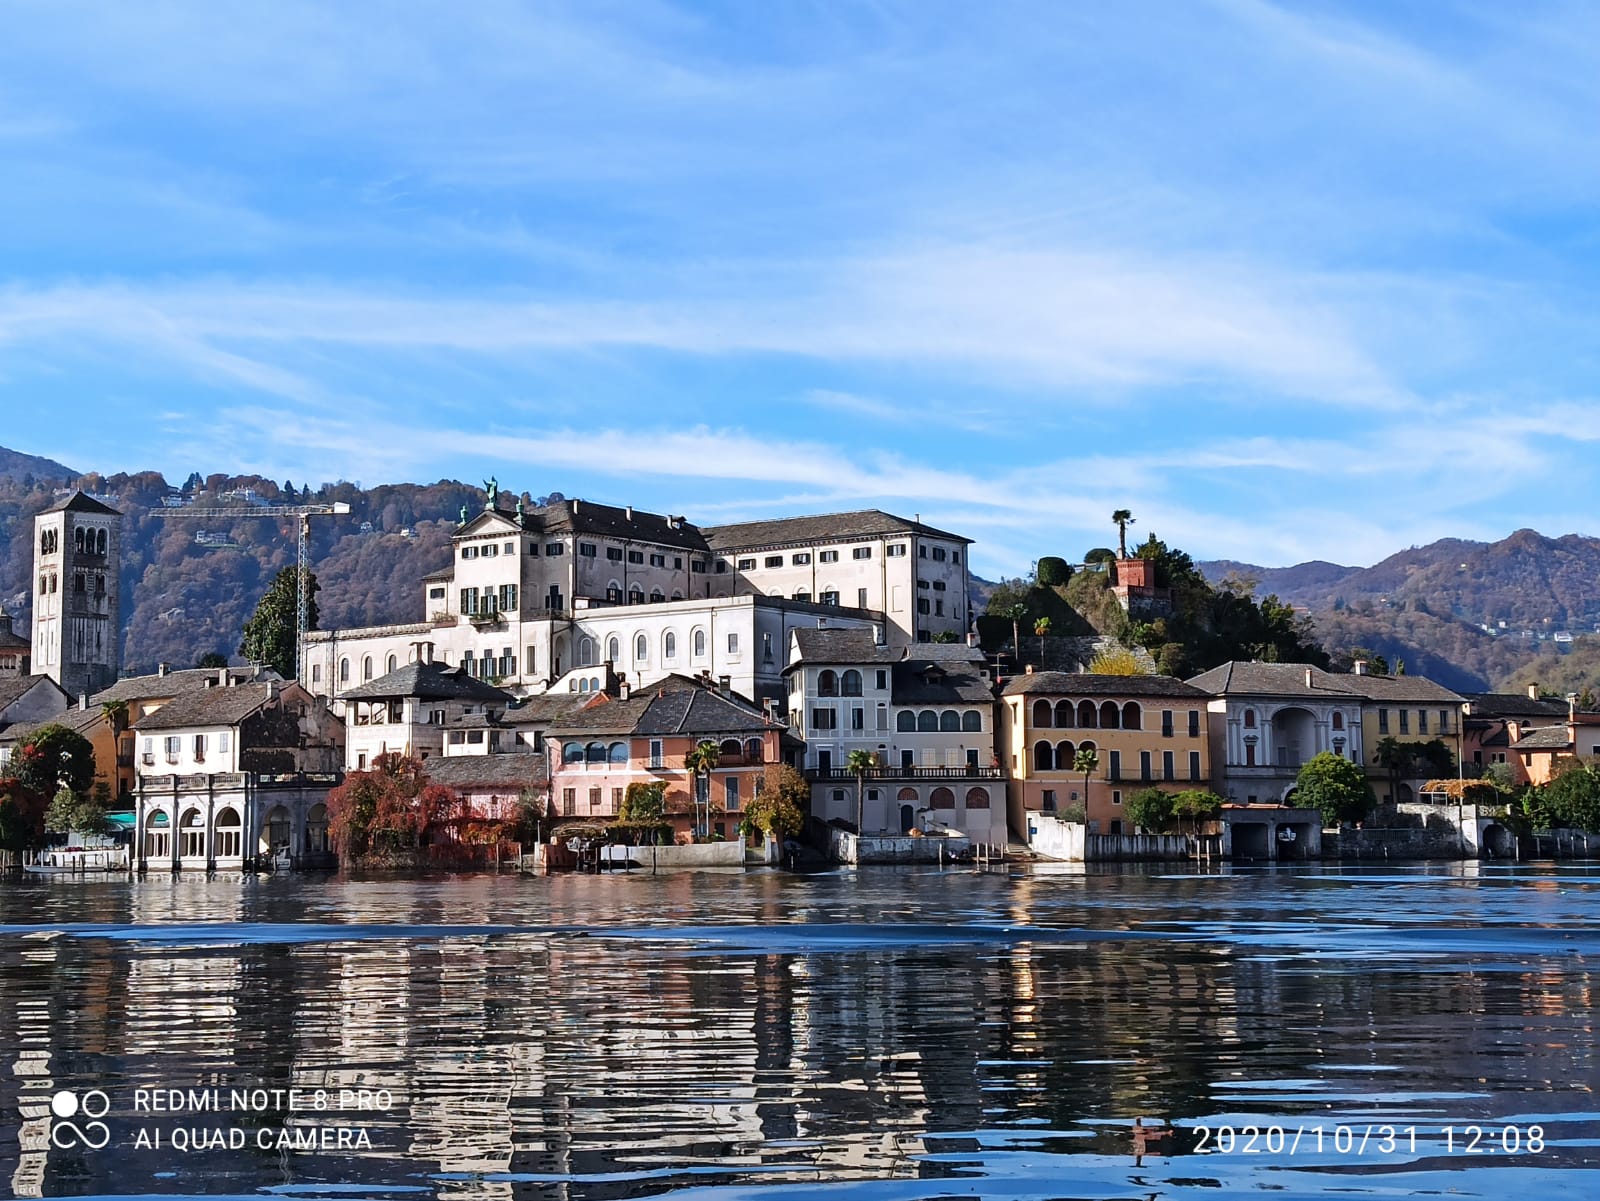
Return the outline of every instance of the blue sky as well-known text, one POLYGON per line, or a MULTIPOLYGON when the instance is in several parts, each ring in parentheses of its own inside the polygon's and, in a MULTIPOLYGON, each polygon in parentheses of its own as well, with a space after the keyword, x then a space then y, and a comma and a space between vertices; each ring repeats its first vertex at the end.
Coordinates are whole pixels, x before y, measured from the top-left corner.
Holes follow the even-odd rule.
POLYGON ((300 480, 480 479, 721 520, 877 505, 968 533, 977 570, 994 575, 1109 541, 1113 507, 1193 554, 1279 564, 1315 557, 1362 563, 1439 536, 1496 538, 1520 526, 1600 534, 1600 27, 1596 6, 1528 3, 1003 2, 430 4, 11 2, 0 10, 0 442, 84 468, 253 471, 300 480))

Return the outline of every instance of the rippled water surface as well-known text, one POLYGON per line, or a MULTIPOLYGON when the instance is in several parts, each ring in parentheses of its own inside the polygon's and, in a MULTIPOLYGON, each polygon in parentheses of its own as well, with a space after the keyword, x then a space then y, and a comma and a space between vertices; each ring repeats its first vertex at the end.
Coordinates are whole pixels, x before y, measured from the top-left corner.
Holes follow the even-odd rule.
POLYGON ((1600 962, 1600 875, 1588 870, 1466 868, 1213 875, 921 872, 378 880, 306 877, 0 881, 0 1177, 17 1196, 168 1194, 516 1198, 747 1197, 888 1199, 977 1195, 1028 1198, 1397 1196, 1590 1197, 1600 1195, 1594 969, 1600 962))

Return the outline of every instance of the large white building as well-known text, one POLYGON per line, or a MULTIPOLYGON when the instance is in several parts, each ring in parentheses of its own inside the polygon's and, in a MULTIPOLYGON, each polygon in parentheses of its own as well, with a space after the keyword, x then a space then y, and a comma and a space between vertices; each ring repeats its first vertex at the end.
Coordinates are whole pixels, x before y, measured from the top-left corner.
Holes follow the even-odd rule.
POLYGON ((788 671, 788 717, 792 732, 806 740, 802 766, 812 785, 812 812, 822 819, 855 821, 858 783, 862 785, 863 822, 868 831, 957 830, 981 844, 1007 843, 1006 774, 996 755, 994 693, 980 650, 965 644, 891 647, 875 631, 813 629, 794 631, 788 671), (852 751, 868 751, 876 764, 860 782, 847 764, 852 751))
POLYGON ((881 626, 891 646, 963 635, 969 625, 967 539, 875 510, 701 529, 678 517, 572 500, 527 509, 492 494, 481 513, 465 519, 452 540, 453 563, 421 580, 420 621, 402 625, 312 633, 308 638, 301 682, 314 694, 338 697, 407 664, 418 641, 431 642, 437 659, 516 693, 602 689, 608 668, 620 679, 638 687, 672 674, 726 679, 731 690, 752 698, 781 697, 789 636, 796 628, 881 626))

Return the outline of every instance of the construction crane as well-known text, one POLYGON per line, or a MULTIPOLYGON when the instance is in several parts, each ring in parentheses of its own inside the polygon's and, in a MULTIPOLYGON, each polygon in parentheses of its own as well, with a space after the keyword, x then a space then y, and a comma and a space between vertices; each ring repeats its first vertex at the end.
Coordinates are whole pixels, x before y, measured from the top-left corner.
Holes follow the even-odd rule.
POLYGON ((298 682, 303 672, 304 647, 309 619, 309 542, 311 517, 348 515, 352 507, 344 501, 324 504, 288 505, 256 505, 244 507, 205 507, 193 506, 153 509, 150 514, 164 518, 227 518, 231 519, 292 516, 298 518, 296 595, 295 677, 298 682))

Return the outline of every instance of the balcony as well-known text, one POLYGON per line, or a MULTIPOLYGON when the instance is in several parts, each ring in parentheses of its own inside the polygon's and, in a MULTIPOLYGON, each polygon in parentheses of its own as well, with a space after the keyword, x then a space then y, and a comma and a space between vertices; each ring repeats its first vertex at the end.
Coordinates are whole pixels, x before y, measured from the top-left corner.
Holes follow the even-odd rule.
MULTIPOLYGON (((944 766, 882 767, 870 769, 863 774, 866 780, 953 779, 1005 779, 1004 768, 972 765, 944 766)), ((811 768, 803 773, 808 780, 823 782, 841 781, 852 782, 856 779, 856 773, 844 767, 834 767, 829 769, 811 768)))
POLYGON ((469 622, 477 629, 491 628, 502 624, 504 619, 502 612, 498 610, 484 612, 479 612, 467 615, 469 622))

